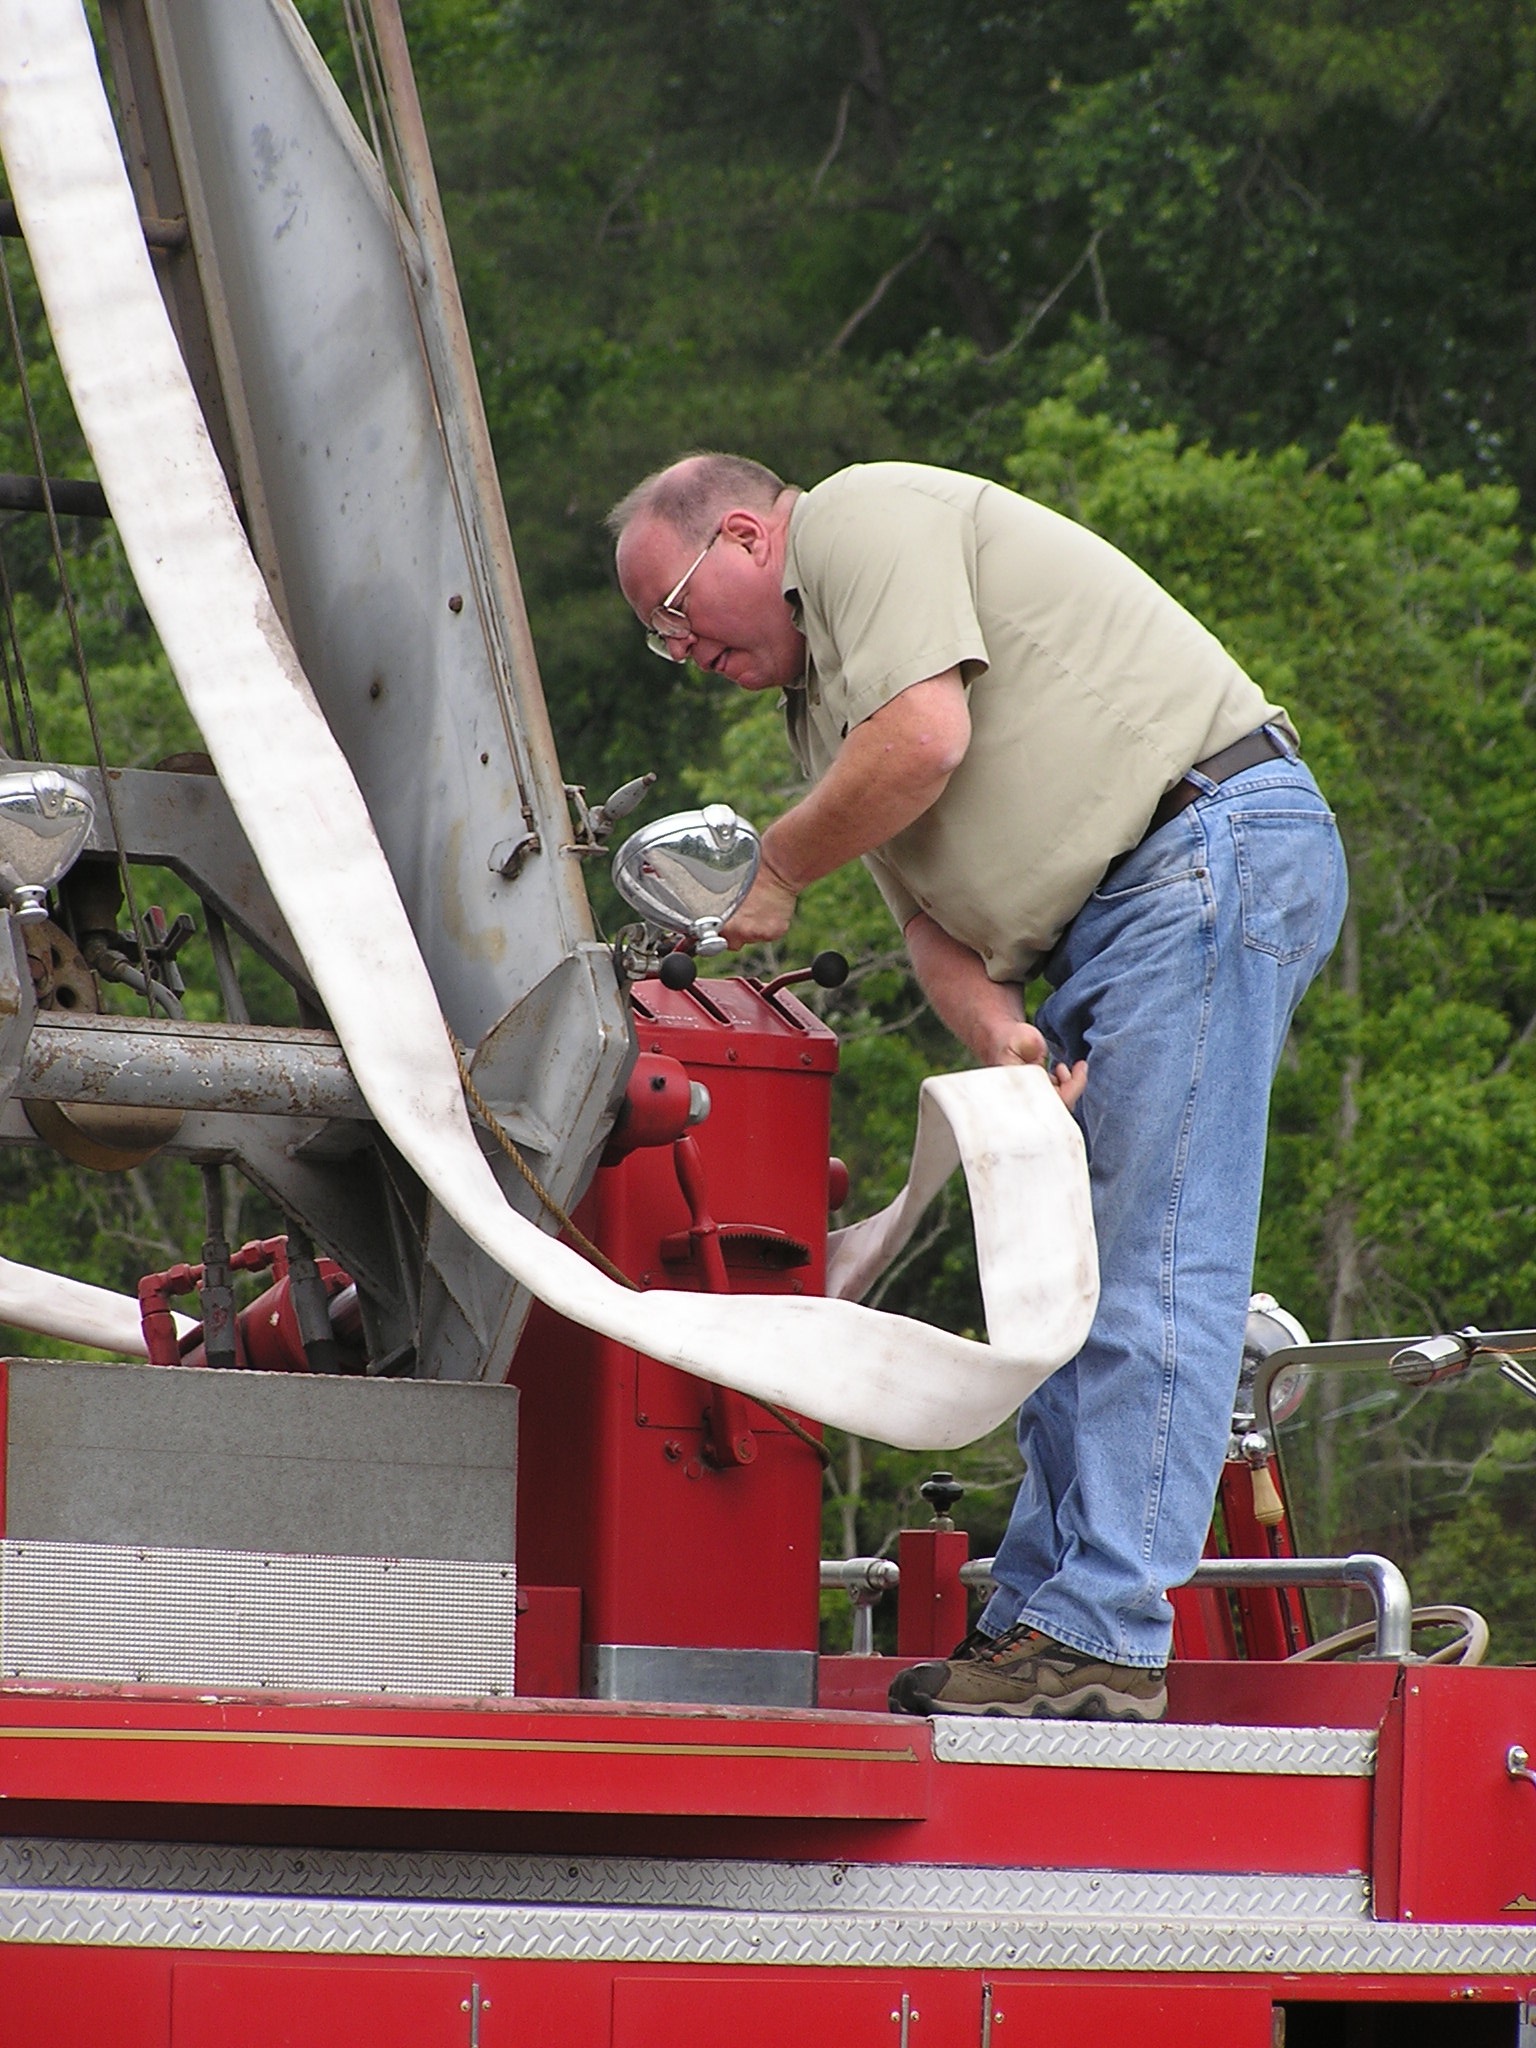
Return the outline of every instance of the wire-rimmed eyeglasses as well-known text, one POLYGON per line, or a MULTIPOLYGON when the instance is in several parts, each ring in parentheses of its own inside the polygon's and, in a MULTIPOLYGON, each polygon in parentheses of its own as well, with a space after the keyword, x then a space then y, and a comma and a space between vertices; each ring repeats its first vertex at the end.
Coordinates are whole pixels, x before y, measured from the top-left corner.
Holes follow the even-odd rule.
POLYGON ((682 653, 673 651, 675 643, 692 637, 695 629, 681 603, 687 587, 723 530, 723 522, 716 528, 677 583, 652 611, 647 622, 646 643, 649 650, 662 658, 675 662, 686 658, 682 653))

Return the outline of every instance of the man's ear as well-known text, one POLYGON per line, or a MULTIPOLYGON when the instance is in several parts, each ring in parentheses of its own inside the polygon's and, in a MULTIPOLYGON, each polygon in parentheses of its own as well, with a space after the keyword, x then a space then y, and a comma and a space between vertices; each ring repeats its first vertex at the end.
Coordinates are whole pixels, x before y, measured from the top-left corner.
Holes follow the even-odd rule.
POLYGON ((746 508, 737 508, 727 513, 721 523, 722 536, 749 553, 755 563, 760 564, 767 559, 768 528, 765 521, 760 515, 746 508))

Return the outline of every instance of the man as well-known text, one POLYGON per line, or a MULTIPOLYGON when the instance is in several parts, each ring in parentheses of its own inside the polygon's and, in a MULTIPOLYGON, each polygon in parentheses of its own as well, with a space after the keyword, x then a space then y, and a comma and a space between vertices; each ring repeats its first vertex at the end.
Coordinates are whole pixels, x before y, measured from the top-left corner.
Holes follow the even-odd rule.
POLYGON ((1208 632, 1130 561, 1082 527, 989 481, 914 464, 851 467, 804 493, 741 457, 692 455, 641 483, 610 515, 621 586, 659 654, 693 662, 747 690, 782 690, 792 750, 815 786, 764 833, 761 875, 725 935, 736 946, 780 937, 805 886, 852 858, 864 857, 905 936, 915 971, 938 1015, 981 1062, 1048 1062, 1086 1134, 1101 1271, 1100 1309, 1085 1349, 1027 1400, 1018 1420, 1025 1474, 996 1563, 997 1591, 955 1655, 899 1674, 891 1704, 903 1712, 1160 1719, 1172 1619, 1166 1595, 1198 1562, 1227 1440, 1256 1241, 1270 1084, 1294 1009, 1336 939, 1346 894, 1342 846, 1289 723, 1208 632), (1053 988, 1033 1024, 1024 1017, 1023 984, 1038 971, 1053 988))

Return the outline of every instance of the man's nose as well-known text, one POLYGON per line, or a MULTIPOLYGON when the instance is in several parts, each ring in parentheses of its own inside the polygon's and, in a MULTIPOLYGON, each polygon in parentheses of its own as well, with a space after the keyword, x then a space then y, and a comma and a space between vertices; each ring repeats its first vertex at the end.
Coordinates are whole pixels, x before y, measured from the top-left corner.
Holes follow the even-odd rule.
POLYGON ((694 631, 689 637, 685 658, 690 659, 702 669, 709 669, 720 654, 724 652, 726 644, 694 631))

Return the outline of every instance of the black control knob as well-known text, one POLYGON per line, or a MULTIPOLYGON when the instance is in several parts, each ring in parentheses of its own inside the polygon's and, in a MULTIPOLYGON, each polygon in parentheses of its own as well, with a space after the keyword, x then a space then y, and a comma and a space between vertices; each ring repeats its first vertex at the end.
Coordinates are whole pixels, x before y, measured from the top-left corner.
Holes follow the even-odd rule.
POLYGON ((664 956, 657 971, 659 979, 666 988, 675 991, 681 991, 691 987, 697 976, 697 966, 693 955, 680 951, 672 951, 664 956))
POLYGON ((947 1522, 953 1509, 963 1496, 966 1487, 948 1471, 936 1471, 920 1486, 920 1492, 933 1511, 936 1521, 947 1522))
POLYGON ((829 989, 841 986, 847 979, 850 971, 848 960, 834 949, 819 952, 813 959, 810 966, 810 976, 818 986, 829 989))

